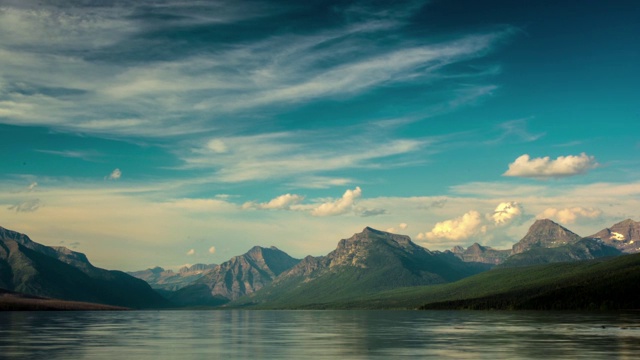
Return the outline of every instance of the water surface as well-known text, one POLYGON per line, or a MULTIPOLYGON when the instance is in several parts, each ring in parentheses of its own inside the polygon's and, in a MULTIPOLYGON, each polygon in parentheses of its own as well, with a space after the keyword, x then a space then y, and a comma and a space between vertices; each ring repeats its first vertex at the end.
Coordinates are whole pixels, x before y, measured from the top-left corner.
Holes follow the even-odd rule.
POLYGON ((5 359, 140 359, 354 359, 423 358, 456 359, 635 359, 640 353, 640 313, 488 312, 436 311, 258 311, 227 310, 221 311, 35 312, 0 312, 0 358, 5 359))

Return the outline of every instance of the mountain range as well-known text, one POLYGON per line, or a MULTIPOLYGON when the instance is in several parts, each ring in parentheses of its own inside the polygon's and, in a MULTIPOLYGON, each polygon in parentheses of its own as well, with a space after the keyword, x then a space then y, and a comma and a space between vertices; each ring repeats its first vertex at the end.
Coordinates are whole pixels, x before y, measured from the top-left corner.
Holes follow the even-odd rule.
POLYGON ((145 281, 154 289, 173 291, 177 290, 191 284, 203 276, 208 270, 216 267, 216 264, 196 264, 194 265, 181 267, 176 273, 172 270, 166 270, 161 267, 155 267, 144 270, 131 272, 126 272, 130 275, 145 281))
POLYGON ((131 308, 154 308, 170 306, 170 303, 156 292, 145 282, 120 271, 111 271, 95 267, 89 261, 85 255, 62 247, 51 247, 42 245, 33 241, 26 235, 0 227, 0 289, 48 298, 95 303, 131 308))
MULTIPOLYGON (((611 257, 637 252, 640 239, 640 222, 625 220, 584 239, 551 220, 536 220, 525 236, 510 249, 499 250, 476 243, 466 248, 458 246, 449 251, 431 251, 416 244, 407 236, 380 231, 368 227, 348 238, 339 241, 335 250, 323 256, 308 256, 301 260, 293 258, 277 248, 255 246, 247 252, 218 265, 198 264, 175 272, 157 267, 128 274, 95 268, 84 255, 65 248, 49 247, 35 243, 25 235, 0 228, 0 288, 38 296, 139 308, 146 307, 187 306, 211 306, 277 308, 315 308, 395 306, 409 304, 408 299, 441 287, 465 282, 467 278, 485 279, 484 274, 499 271, 514 274, 526 273, 534 266, 552 266, 556 263, 578 262, 611 257), (389 292, 393 301, 380 302, 381 296, 389 292), (157 292, 153 291, 150 286, 133 276, 146 280, 157 292)), ((456 288, 449 296, 461 295, 465 292, 456 288)), ((479 290, 474 296, 485 293, 479 290)))

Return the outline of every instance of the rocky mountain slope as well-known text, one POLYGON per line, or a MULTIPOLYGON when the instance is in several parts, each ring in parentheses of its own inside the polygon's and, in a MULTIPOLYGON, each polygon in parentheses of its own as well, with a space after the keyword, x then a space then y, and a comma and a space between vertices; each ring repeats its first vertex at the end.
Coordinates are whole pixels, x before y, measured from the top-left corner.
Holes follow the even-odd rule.
POLYGON ((451 251, 455 256, 466 262, 473 262, 496 265, 502 263, 510 254, 512 250, 497 250, 487 246, 483 246, 477 243, 474 243, 466 249, 460 246, 455 246, 451 251))
POLYGON ((210 270, 194 283, 179 290, 169 297, 172 301, 181 305, 220 305, 248 294, 254 293, 269 284, 280 274, 296 265, 300 260, 292 258, 284 252, 274 247, 266 248, 255 246, 243 255, 236 256, 210 270))
POLYGON ((170 305, 145 282, 120 271, 110 271, 95 267, 89 261, 85 255, 62 247, 51 247, 42 245, 33 241, 26 235, 0 227, 0 288, 7 290, 38 296, 63 300, 80 301, 135 308, 165 307, 170 305))
POLYGON ((637 222, 630 219, 627 219, 614 225, 610 228, 604 229, 588 237, 593 238, 597 238, 602 240, 605 244, 613 246, 625 253, 636 253, 640 252, 640 222, 637 222))
POLYGON ((180 268, 178 272, 174 272, 173 270, 166 270, 161 267, 155 267, 140 271, 128 272, 128 274, 145 281, 153 288, 157 289, 173 291, 177 290, 193 283, 204 275, 208 271, 215 268, 217 264, 197 264, 187 267, 187 266, 180 268))
POLYGON ((536 220, 527 233, 519 242, 513 245, 512 250, 512 254, 519 254, 534 248, 554 248, 579 241, 581 237, 573 232, 550 220, 546 219, 536 220))
POLYGON ((262 305, 268 307, 321 307, 323 303, 329 303, 337 301, 349 301, 363 295, 404 286, 439 284, 455 281, 488 269, 486 265, 465 263, 450 252, 432 252, 413 243, 409 237, 380 231, 367 227, 360 233, 354 234, 351 238, 340 240, 336 249, 325 256, 317 257, 308 256, 295 266, 275 279, 272 284, 256 293, 237 301, 236 305, 243 304, 262 305))

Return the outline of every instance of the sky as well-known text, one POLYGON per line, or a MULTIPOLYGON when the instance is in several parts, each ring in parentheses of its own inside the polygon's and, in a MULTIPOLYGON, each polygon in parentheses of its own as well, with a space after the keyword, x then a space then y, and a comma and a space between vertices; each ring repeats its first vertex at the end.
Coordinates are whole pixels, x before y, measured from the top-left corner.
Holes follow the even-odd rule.
POLYGON ((416 243, 433 251, 478 243, 500 249, 510 248, 536 219, 549 218, 585 237, 627 218, 640 220, 640 86, 640 4, 636 1, 501 0, 364 1, 274 1, 216 0, 64 1, 0 0, 0 226, 27 234, 36 242, 85 252, 94 265, 110 269, 139 270, 158 265, 174 269, 186 264, 223 262, 256 246, 275 246, 295 257, 323 255, 334 249, 338 241, 369 227, 410 236, 416 243))

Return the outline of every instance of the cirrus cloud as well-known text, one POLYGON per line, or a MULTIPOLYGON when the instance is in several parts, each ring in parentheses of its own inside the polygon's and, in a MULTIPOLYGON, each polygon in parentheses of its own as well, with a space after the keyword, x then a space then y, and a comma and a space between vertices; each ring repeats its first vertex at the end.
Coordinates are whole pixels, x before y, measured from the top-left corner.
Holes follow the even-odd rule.
POLYGON ((598 166, 595 157, 582 153, 576 156, 572 155, 564 156, 560 156, 553 161, 550 157, 532 158, 527 154, 522 155, 509 165, 508 169, 502 176, 533 178, 556 178, 572 176, 582 174, 598 166))

